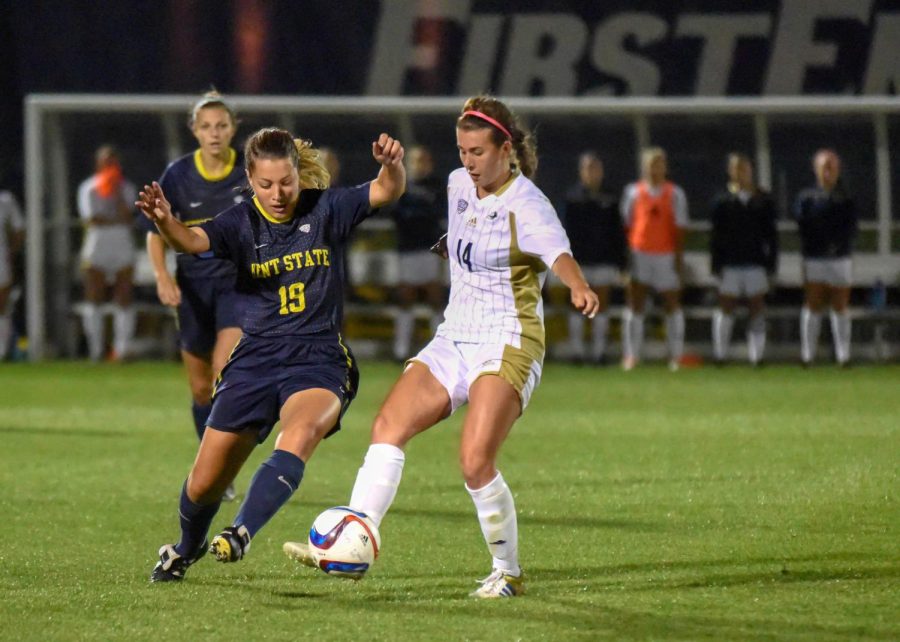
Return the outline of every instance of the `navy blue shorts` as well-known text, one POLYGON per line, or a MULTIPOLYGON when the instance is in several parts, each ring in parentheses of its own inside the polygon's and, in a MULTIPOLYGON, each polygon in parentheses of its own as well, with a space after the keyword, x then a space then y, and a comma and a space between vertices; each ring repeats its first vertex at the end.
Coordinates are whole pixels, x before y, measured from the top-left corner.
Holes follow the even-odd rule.
POLYGON ((204 357, 213 351, 219 329, 241 326, 243 300, 235 291, 235 277, 231 276, 197 279, 184 278, 179 276, 176 281, 181 291, 181 302, 177 309, 177 317, 180 334, 180 343, 182 350, 204 357))
POLYGON ((356 395, 359 382, 358 368, 350 350, 337 338, 326 341, 311 341, 296 337, 268 338, 243 335, 223 369, 213 395, 212 409, 206 424, 224 432, 239 432, 247 429, 258 430, 258 442, 263 443, 279 419, 281 408, 292 394, 308 389, 321 388, 332 391, 341 401, 341 411, 338 421, 326 437, 340 430, 340 420, 356 395))

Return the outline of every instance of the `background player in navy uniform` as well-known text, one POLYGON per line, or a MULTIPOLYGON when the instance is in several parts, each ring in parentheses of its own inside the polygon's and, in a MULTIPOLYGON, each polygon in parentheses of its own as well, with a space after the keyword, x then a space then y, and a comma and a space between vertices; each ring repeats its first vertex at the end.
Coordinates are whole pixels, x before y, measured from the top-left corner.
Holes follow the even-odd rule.
POLYGON ((397 249, 399 256, 399 278, 397 294, 400 309, 395 320, 393 352, 394 358, 400 360, 409 357, 414 330, 413 304, 423 300, 432 308, 431 329, 435 330, 441 319, 440 310, 442 304, 444 267, 440 258, 430 251, 431 244, 446 231, 446 182, 434 174, 434 163, 431 151, 424 146, 416 145, 411 148, 406 156, 408 168, 408 182, 406 192, 391 210, 396 226, 397 249))
POLYGON ((297 489, 309 458, 320 441, 339 427, 339 419, 355 395, 358 375, 352 356, 340 337, 343 292, 342 257, 350 231, 376 208, 397 200, 405 188, 402 145, 384 133, 371 147, 381 168, 375 180, 357 187, 327 189, 328 175, 311 146, 282 129, 270 128, 254 133, 245 146, 247 174, 254 196, 251 202, 242 202, 200 226, 189 228, 176 219, 160 185, 145 186, 138 204, 169 244, 179 250, 195 254, 210 251, 238 267, 238 291, 246 301, 243 333, 217 383, 210 417, 194 465, 183 487, 179 508, 181 541, 160 548, 160 560, 151 574, 151 581, 181 580, 186 569, 207 550, 206 535, 224 493, 257 443, 261 443, 279 419, 282 425, 272 454, 258 469, 233 524, 214 538, 209 548, 220 562, 238 561, 249 551, 251 539, 297 489))
POLYGON ((778 260, 778 243, 775 204, 770 195, 755 184, 752 162, 745 154, 733 153, 728 155, 727 166, 728 179, 727 189, 713 199, 710 216, 711 224, 710 250, 712 272, 719 278, 719 307, 713 315, 712 331, 715 360, 719 363, 726 361, 734 322, 733 314, 739 300, 746 297, 748 301, 749 315, 747 330, 748 356, 751 363, 755 365, 762 361, 766 338, 765 315, 765 298, 769 280, 776 272, 778 260))
MULTIPOLYGON (((181 353, 186 368, 192 399, 192 415, 198 438, 202 439, 210 409, 213 383, 240 335, 241 310, 239 298, 235 292, 236 269, 233 263, 212 256, 211 252, 195 255, 183 253, 178 255, 176 277, 171 276, 165 263, 165 245, 155 227, 148 223, 147 250, 155 274, 159 299, 163 304, 177 308, 181 353)), ((199 149, 172 162, 161 176, 160 183, 176 217, 188 226, 199 225, 242 200, 241 188, 245 185, 245 173, 237 151, 229 146, 236 132, 237 122, 235 113, 217 92, 208 92, 192 108, 189 125, 199 144, 199 149)), ((234 488, 229 488, 225 497, 230 500, 234 498, 234 488)))
POLYGON ((804 292, 805 298, 801 316, 801 356, 804 366, 814 362, 821 323, 821 314, 828 304, 831 308, 831 325, 837 363, 843 366, 850 362, 851 321, 847 310, 852 282, 852 252, 858 225, 855 207, 840 180, 840 158, 832 149, 821 149, 814 156, 813 167, 818 185, 804 190, 798 195, 794 208, 794 214, 798 222, 803 260, 804 292))
MULTIPOLYGON (((604 167, 602 161, 594 151, 586 151, 579 156, 579 182, 567 192, 561 214, 561 218, 571 244, 573 256, 581 267, 585 277, 599 299, 599 310, 591 321, 592 344, 590 358, 600 364, 605 359, 606 341, 609 323, 607 311, 611 286, 621 283, 621 270, 626 266, 626 244, 617 196, 603 189, 604 167)), ((582 360, 586 357, 583 338, 584 315, 574 309, 568 313, 569 347, 574 358, 582 360)))

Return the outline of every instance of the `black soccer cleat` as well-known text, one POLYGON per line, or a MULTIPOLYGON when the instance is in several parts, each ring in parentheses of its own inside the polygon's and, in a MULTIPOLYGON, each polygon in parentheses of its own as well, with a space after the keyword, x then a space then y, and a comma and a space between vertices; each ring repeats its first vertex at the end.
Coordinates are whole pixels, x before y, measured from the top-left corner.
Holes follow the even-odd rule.
POLYGON ((165 582, 180 581, 184 578, 184 574, 188 568, 206 554, 209 545, 205 541, 193 558, 186 558, 177 553, 174 546, 169 544, 162 546, 159 550, 160 559, 151 572, 150 582, 165 582))
POLYGON ((227 563, 240 561, 250 549, 250 537, 249 532, 245 526, 242 525, 238 527, 233 526, 225 528, 222 532, 214 537, 208 549, 214 556, 217 561, 227 563))

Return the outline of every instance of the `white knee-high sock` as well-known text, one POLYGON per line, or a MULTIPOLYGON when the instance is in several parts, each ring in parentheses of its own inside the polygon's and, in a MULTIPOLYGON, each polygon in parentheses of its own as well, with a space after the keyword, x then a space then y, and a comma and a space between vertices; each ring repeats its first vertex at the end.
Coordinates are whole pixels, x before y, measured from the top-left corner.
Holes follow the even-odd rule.
POLYGON ((593 319, 591 323, 592 341, 592 358, 597 359, 602 359, 605 355, 609 321, 609 315, 605 312, 598 312, 593 319))
POLYGON ((685 323, 684 313, 680 308, 673 313, 666 315, 666 320, 667 342, 670 359, 676 362, 680 360, 683 354, 684 345, 685 323))
POLYGON ((801 321, 800 325, 801 343, 801 357, 804 362, 810 363, 815 359, 821 325, 821 313, 812 312, 808 307, 804 306, 801 311, 801 321))
POLYGON ((726 313, 722 309, 718 309, 713 313, 712 324, 713 346, 715 359, 720 361, 727 360, 734 322, 734 315, 726 313))
POLYGON ((583 339, 584 319, 583 315, 574 311, 570 311, 567 318, 568 322, 568 330, 569 344, 574 357, 584 357, 585 348, 583 339))
POLYGON ((394 326, 394 335, 393 354, 396 359, 403 359, 409 357, 409 353, 411 344, 414 327, 414 316, 412 310, 400 309, 397 313, 394 326))
POLYGON ((85 306, 83 316, 83 323, 85 335, 88 346, 89 356, 92 361, 99 361, 103 357, 104 347, 104 321, 102 312, 99 305, 88 302, 85 306))
POLYGON ((405 455, 401 449, 389 444, 371 444, 360 469, 350 499, 350 508, 367 514, 378 527, 395 498, 401 478, 405 455))
POLYGON ((4 314, 0 314, 0 361, 6 358, 8 351, 11 334, 11 319, 9 315, 4 314))
POLYGON ((759 312, 751 317, 748 321, 747 333, 748 351, 749 360, 752 364, 756 364, 763 360, 766 341, 766 329, 765 316, 763 312, 759 312))
POLYGON ((644 315, 635 313, 629 309, 626 309, 623 315, 623 323, 625 327, 623 333, 623 356, 627 359, 639 359, 640 357, 644 333, 644 315))
POLYGON ((473 489, 466 487, 474 502, 482 532, 493 559, 493 567, 515 575, 521 572, 518 561, 517 540, 517 517, 513 497, 501 474, 498 472, 495 478, 485 486, 479 489, 473 489))
POLYGON ((830 314, 831 325, 836 358, 838 363, 842 364, 848 362, 850 358, 851 329, 852 331, 851 320, 847 311, 839 312, 831 309, 830 314))
POLYGON ((134 335, 136 323, 136 313, 133 307, 129 306, 125 307, 119 306, 115 306, 114 321, 113 325, 114 333, 114 349, 118 356, 121 357, 128 355, 134 335))

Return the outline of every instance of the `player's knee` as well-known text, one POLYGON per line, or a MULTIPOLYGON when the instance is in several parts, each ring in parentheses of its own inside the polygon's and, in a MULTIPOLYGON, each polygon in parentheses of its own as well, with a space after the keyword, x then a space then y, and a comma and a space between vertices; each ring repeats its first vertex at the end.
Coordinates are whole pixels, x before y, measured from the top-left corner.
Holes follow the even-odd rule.
POLYGON ((193 402, 199 405, 207 405, 210 403, 212 395, 212 385, 206 381, 198 381, 190 380, 190 388, 193 402))
POLYGON ((404 435, 404 431, 383 412, 379 411, 373 422, 371 434, 373 443, 386 443, 395 444, 401 447, 409 439, 404 435))
POLYGON ((219 500, 227 485, 227 481, 221 482, 212 475, 207 474, 202 471, 193 470, 189 476, 186 487, 187 494, 189 499, 196 504, 205 505, 213 503, 219 500))
POLYGON ((489 483, 496 474, 494 460, 482 453, 475 451, 461 451, 460 456, 460 466, 463 477, 468 487, 473 489, 480 488, 489 483))

